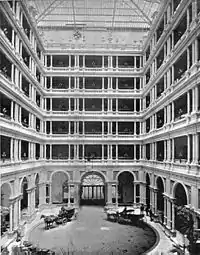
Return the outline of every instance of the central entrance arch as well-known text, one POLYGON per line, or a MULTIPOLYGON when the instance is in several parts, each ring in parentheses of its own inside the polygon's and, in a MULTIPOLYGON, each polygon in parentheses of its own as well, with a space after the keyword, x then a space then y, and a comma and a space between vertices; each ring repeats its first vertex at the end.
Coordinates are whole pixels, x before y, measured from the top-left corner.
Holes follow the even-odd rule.
POLYGON ((118 179, 118 203, 123 204, 130 204, 132 205, 134 201, 134 195, 137 195, 135 194, 134 193, 134 178, 133 174, 128 171, 123 171, 123 172, 119 174, 118 179))
POLYGON ((80 204, 83 205, 105 205, 105 181, 102 175, 97 172, 90 172, 92 173, 87 173, 87 174, 83 176, 81 183, 80 198, 80 204))

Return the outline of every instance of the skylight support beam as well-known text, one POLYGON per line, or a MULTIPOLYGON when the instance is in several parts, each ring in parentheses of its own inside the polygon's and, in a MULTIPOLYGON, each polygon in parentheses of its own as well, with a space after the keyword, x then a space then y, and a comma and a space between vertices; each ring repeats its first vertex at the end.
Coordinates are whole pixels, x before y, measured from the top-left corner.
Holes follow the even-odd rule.
POLYGON ((116 8, 117 0, 114 0, 114 6, 112 19, 112 23, 111 30, 113 30, 114 22, 115 18, 116 8))
POLYGON ((134 0, 130 0, 133 5, 143 14, 148 24, 151 25, 152 22, 151 21, 147 15, 145 13, 140 7, 137 3, 134 2, 134 0))
POLYGON ((76 30, 76 25, 75 12, 74 0, 72 0, 72 5, 73 15, 74 27, 76 30))
POLYGON ((40 21, 44 18, 50 13, 60 4, 66 0, 53 0, 43 12, 37 17, 36 22, 39 23, 39 21, 40 21), (56 4, 54 7, 53 5, 56 3, 56 4))

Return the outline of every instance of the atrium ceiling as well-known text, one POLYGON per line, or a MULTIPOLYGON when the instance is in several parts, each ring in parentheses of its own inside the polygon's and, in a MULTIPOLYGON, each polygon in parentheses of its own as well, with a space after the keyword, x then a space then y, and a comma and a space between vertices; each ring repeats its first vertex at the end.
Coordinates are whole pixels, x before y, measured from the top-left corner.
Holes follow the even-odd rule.
POLYGON ((160 3, 164 0, 24 0, 28 5, 30 11, 35 20, 38 27, 63 27, 76 30, 81 29, 97 29, 118 30, 148 30, 160 6, 160 3))

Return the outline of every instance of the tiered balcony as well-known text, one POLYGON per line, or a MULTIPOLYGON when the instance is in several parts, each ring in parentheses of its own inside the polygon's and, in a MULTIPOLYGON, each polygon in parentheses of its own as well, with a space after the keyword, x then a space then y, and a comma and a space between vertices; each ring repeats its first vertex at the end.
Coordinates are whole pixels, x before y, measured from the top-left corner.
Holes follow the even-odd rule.
POLYGON ((12 64, 11 62, 1 50, 0 53, 0 60, 1 58, 0 65, 0 74, 1 74, 6 78, 10 80, 11 80, 11 72, 12 64))
POLYGON ((21 122, 24 127, 28 128, 29 126, 29 113, 26 109, 22 108, 21 113, 21 122))
POLYGON ((11 100, 4 95, 5 94, 0 93, 0 117, 3 118, 10 120, 11 118, 11 100))
POLYGON ((57 71, 61 72, 68 71, 73 73, 74 71, 87 72, 93 72, 91 73, 98 72, 121 72, 130 74, 133 72, 141 73, 143 68, 142 57, 140 56, 112 56, 112 65, 108 60, 108 56, 103 56, 94 55, 96 56, 90 55, 83 56, 63 55, 53 55, 51 59, 48 55, 47 58, 47 71, 57 71))
POLYGON ((26 141, 22 140, 21 143, 21 160, 23 161, 28 160, 29 150, 29 143, 26 141))

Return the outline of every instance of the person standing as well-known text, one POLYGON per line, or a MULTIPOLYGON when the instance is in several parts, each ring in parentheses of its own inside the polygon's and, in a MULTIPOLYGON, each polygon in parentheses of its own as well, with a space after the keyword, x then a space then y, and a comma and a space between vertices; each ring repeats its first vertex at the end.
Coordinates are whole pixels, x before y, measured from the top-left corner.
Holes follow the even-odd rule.
POLYGON ((141 204, 140 209, 141 214, 145 213, 144 212, 144 206, 145 205, 141 204))
POLYGON ((149 210, 150 221, 153 221, 153 214, 151 208, 149 210))

